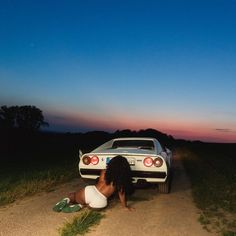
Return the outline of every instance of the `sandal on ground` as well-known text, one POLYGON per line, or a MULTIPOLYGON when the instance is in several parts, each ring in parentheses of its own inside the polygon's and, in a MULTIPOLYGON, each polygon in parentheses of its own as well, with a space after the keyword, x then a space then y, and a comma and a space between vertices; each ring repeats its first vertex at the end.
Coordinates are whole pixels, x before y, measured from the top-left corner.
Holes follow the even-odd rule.
POLYGON ((62 210, 62 212, 67 213, 77 212, 78 211, 82 208, 80 204, 73 204, 75 205, 71 205, 65 206, 62 210))
POLYGON ((53 209, 54 211, 59 212, 65 207, 69 204, 70 200, 69 198, 65 198, 63 199, 54 206, 53 209))

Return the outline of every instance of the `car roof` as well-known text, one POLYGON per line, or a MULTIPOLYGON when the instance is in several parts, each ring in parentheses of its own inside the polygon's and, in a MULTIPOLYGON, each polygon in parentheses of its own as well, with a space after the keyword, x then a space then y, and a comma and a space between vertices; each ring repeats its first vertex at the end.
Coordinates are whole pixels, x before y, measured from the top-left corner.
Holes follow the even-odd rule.
POLYGON ((147 137, 123 137, 121 138, 117 138, 113 139, 114 141, 119 140, 148 140, 155 141, 158 139, 147 137))
POLYGON ((150 137, 118 137, 120 138, 116 138, 112 139, 109 141, 98 147, 91 152, 96 153, 100 153, 102 151, 103 153, 103 151, 111 148, 113 144, 113 143, 121 141, 150 141, 154 143, 154 146, 155 150, 159 150, 160 143, 159 142, 157 139, 150 137))

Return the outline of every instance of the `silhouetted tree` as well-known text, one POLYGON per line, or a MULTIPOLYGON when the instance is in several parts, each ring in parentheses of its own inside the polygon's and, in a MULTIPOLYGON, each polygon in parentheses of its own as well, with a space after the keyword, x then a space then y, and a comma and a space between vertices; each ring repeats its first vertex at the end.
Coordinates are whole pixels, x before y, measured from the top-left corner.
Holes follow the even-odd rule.
POLYGON ((136 131, 131 131, 130 129, 126 129, 124 130, 120 130, 122 131, 118 130, 114 133, 115 137, 132 137, 137 135, 136 131))
POLYGON ((3 128, 12 128, 16 127, 16 123, 17 111, 18 107, 16 106, 6 107, 8 106, 2 106, 0 110, 0 127, 3 128))
POLYGON ((18 109, 16 120, 16 122, 18 126, 20 129, 29 130, 35 131, 36 130, 40 130, 38 129, 42 126, 48 126, 48 123, 44 122, 44 118, 41 110, 34 106, 20 106, 18 109))
POLYGON ((48 126, 48 123, 44 121, 44 117, 41 110, 34 106, 13 106, 9 107, 5 106, 2 106, 0 112, 0 126, 3 128, 19 128, 23 130, 35 131, 39 130, 41 126, 48 126))

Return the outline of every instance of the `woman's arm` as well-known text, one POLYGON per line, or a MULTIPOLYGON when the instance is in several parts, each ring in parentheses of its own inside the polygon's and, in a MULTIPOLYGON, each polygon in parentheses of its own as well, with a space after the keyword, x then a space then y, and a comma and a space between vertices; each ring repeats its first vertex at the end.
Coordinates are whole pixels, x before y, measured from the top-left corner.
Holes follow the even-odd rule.
POLYGON ((126 208, 124 209, 130 210, 130 211, 134 209, 135 208, 129 207, 127 205, 126 196, 124 191, 119 191, 118 193, 119 197, 122 207, 126 208))
POLYGON ((118 193, 120 201, 122 206, 126 208, 127 206, 126 198, 125 193, 126 192, 120 191, 118 193))
POLYGON ((106 181, 105 180, 105 174, 106 170, 102 170, 100 174, 99 181, 100 182, 106 181))

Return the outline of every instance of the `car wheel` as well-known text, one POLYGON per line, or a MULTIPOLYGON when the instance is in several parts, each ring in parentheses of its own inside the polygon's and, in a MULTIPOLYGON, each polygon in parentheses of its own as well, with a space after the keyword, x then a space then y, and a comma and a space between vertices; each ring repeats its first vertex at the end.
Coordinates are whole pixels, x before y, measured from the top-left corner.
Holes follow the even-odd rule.
POLYGON ((170 179, 169 178, 165 181, 167 182, 161 183, 158 184, 158 188, 160 193, 168 194, 170 191, 170 179))
POLYGON ((169 168, 169 174, 166 181, 163 183, 159 183, 158 186, 159 192, 162 193, 168 194, 170 191, 172 179, 172 168, 169 168))

